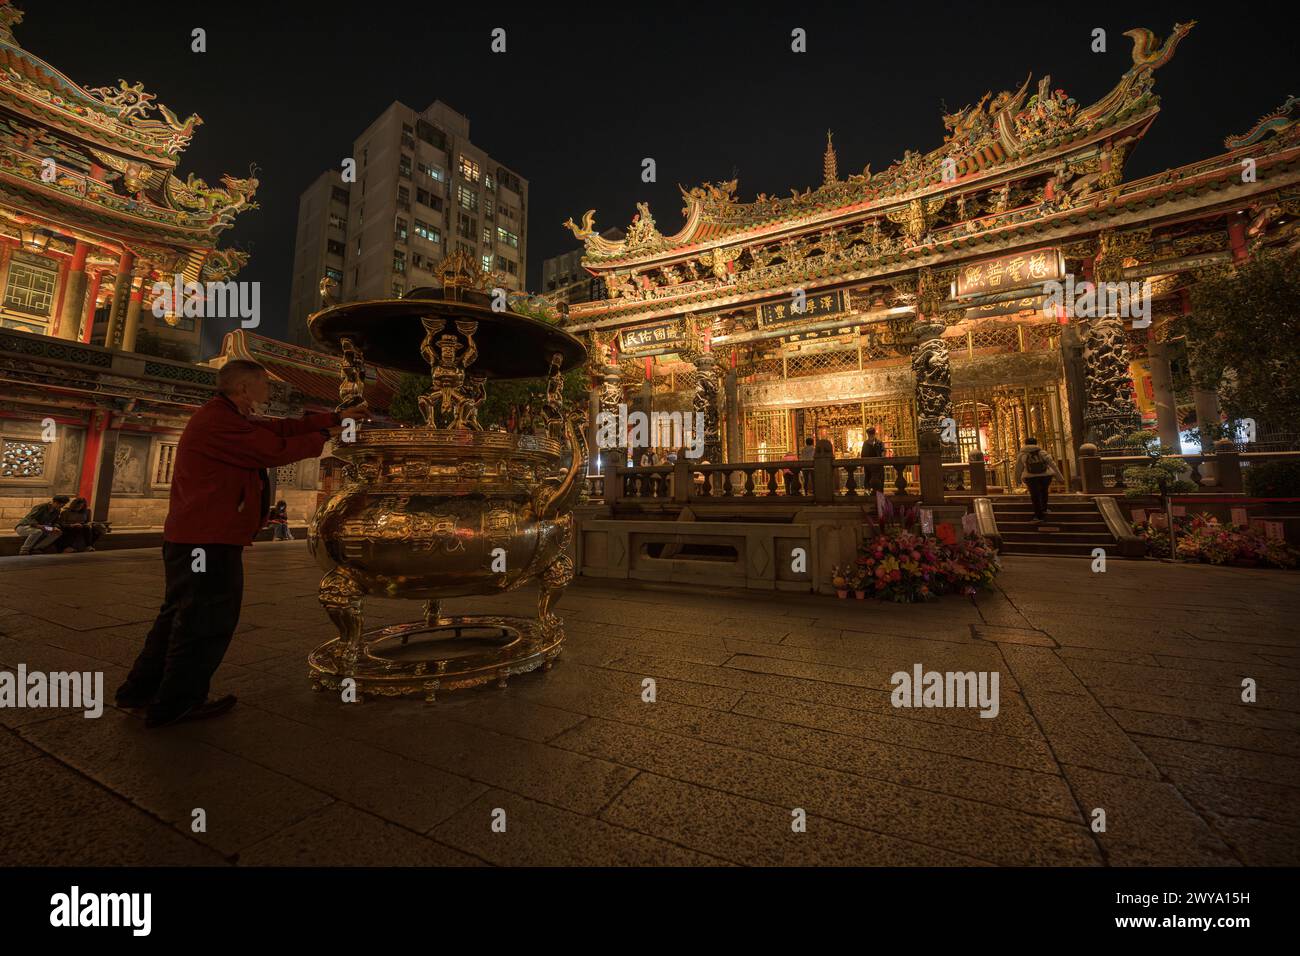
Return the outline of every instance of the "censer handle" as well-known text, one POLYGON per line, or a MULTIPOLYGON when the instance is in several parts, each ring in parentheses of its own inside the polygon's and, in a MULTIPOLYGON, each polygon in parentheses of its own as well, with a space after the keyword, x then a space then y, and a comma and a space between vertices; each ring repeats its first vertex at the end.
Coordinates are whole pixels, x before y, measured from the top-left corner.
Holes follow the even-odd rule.
POLYGON ((540 518, 551 519, 572 505, 580 492, 588 463, 588 445, 585 429, 576 427, 575 417, 566 415, 564 421, 564 434, 572 461, 563 478, 546 480, 538 491, 535 501, 536 510, 540 518))

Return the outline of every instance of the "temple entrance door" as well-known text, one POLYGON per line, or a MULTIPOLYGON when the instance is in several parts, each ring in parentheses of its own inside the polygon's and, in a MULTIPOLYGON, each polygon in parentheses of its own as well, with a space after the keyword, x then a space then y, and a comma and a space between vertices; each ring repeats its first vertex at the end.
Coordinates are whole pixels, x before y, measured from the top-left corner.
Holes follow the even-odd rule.
POLYGON ((1069 463, 1064 453, 1059 396, 1054 386, 1019 386, 1005 385, 990 388, 957 390, 953 392, 954 416, 957 421, 962 460, 968 462, 970 451, 981 450, 985 454, 989 484, 1010 492, 1013 486, 1016 457, 1026 438, 1032 436, 1057 460, 1068 485, 1069 463))
POLYGON ((758 409, 747 412, 744 424, 744 461, 765 461, 780 460, 789 452, 795 451, 790 419, 792 413, 785 409, 758 409))

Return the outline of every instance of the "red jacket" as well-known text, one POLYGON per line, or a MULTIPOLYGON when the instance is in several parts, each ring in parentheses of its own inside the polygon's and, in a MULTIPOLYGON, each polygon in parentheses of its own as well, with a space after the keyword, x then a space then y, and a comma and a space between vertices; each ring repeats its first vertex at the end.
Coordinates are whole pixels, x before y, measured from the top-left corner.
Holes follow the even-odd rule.
POLYGON ((169 511, 164 528, 164 540, 171 543, 249 545, 263 525, 261 470, 319 456, 327 439, 320 430, 339 424, 335 413, 310 414, 299 420, 246 418, 229 398, 219 394, 199 409, 189 421, 179 441, 172 478, 169 511))

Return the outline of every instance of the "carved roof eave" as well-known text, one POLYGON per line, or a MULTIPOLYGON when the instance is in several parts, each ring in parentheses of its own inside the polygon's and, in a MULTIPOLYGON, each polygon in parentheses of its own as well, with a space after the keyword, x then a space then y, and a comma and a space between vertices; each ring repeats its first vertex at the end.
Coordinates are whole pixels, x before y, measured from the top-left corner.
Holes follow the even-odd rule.
POLYGON ((104 103, 50 64, 18 46, 0 41, 0 103, 30 120, 53 127, 69 135, 92 144, 106 145, 151 163, 174 166, 188 142, 176 144, 174 131, 167 129, 151 132, 124 122, 104 103), (35 90, 29 89, 9 73, 14 68, 35 90), (75 107, 101 118, 101 122, 95 122, 78 113, 75 107))
MULTIPOLYGON (((1256 183, 1241 184, 1238 150, 1123 185, 1129 194, 1113 198, 1111 189, 1089 202, 1027 222, 1015 223, 973 235, 948 239, 930 246, 917 246, 880 259, 859 269, 822 276, 810 276, 803 286, 812 291, 908 272, 928 266, 952 266, 965 259, 995 255, 1000 248, 1025 246, 1041 242, 1060 243, 1105 229, 1152 222, 1159 217, 1150 207, 1173 202, 1199 190, 1230 193, 1208 202, 1193 212, 1168 214, 1161 225, 1206 218, 1283 189, 1300 190, 1300 143, 1293 143, 1270 155, 1260 157, 1259 170, 1281 165, 1281 172, 1260 175, 1256 183), (1212 168, 1188 178, 1181 178, 1181 171, 1212 164, 1212 168)), ((750 306, 791 286, 787 279, 737 292, 735 285, 719 284, 693 294, 649 300, 602 300, 571 305, 567 329, 573 331, 600 330, 698 311, 750 306)))
POLYGON ((928 184, 918 189, 878 199, 866 198, 848 205, 816 210, 804 216, 782 218, 696 243, 690 241, 703 220, 700 200, 692 198, 688 222, 678 233, 642 253, 602 259, 585 256, 581 264, 594 276, 631 268, 641 270, 674 264, 715 248, 786 238, 807 230, 843 225, 857 218, 874 217, 904 206, 915 199, 936 196, 946 192, 954 194, 997 185, 1003 180, 1021 177, 1039 167, 1048 167, 1061 159, 1086 150, 1100 142, 1134 132, 1139 138, 1145 134, 1159 111, 1158 100, 1137 115, 1124 117, 1120 125, 1104 125, 1079 137, 1065 136, 1001 164, 960 177, 948 183, 928 184))
MULTIPOLYGON (((0 188, 18 189, 33 209, 56 221, 64 221, 72 225, 84 224, 92 231, 112 227, 112 234, 192 248, 213 245, 220 234, 233 225, 233 217, 211 217, 201 222, 185 213, 177 211, 173 215, 185 217, 188 222, 165 223, 91 201, 80 201, 45 184, 30 181, 0 168, 0 188)), ((24 208, 20 200, 15 205, 24 208)))

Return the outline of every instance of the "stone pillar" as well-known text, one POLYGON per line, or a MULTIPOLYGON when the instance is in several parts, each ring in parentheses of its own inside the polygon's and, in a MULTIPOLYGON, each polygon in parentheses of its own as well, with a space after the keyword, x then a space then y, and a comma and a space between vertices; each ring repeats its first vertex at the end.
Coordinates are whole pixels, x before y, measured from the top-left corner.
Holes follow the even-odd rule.
POLYGON ((1148 359, 1152 382, 1157 419, 1157 430, 1162 444, 1173 448, 1176 454, 1181 450, 1172 377, 1170 365, 1170 348, 1166 343, 1150 342, 1148 346, 1148 359))
MULTIPOLYGON (((619 417, 619 406, 623 403, 622 376, 620 367, 615 363, 604 367, 600 403, 602 412, 612 416, 616 422, 619 417)), ((627 438, 621 433, 618 437, 619 446, 601 449, 602 475, 613 476, 613 466, 626 467, 627 449, 620 444, 627 438)), ((610 479, 607 478, 606 494, 610 493, 610 479)))
MULTIPOLYGON (((1089 322, 1084 344, 1087 403, 1084 417, 1085 439, 1099 445, 1112 438, 1123 437, 1140 428, 1142 419, 1133 398, 1130 356, 1125 342, 1124 320, 1113 314, 1103 314, 1100 304, 1107 297, 1098 294, 1096 314, 1089 322)), ((1103 233, 1099 242, 1101 250, 1095 259, 1092 270, 1097 283, 1116 282, 1123 280, 1123 256, 1112 250, 1108 234, 1103 233)))
POLYGON ((722 449, 719 425, 719 387, 715 356, 710 352, 701 352, 694 360, 697 375, 693 406, 695 413, 703 415, 704 431, 703 459, 711 463, 719 463, 722 459, 722 449))
POLYGON ((727 462, 737 462, 743 459, 743 438, 742 411, 740 407, 737 377, 736 370, 733 368, 728 370, 725 377, 725 387, 727 418, 725 441, 727 462))
POLYGON ((90 247, 79 238, 75 245, 65 286, 58 332, 58 338, 70 341, 78 341, 84 307, 87 280, 85 269, 86 258, 90 247))
POLYGON ((914 330, 918 340, 912 355, 912 367, 915 377, 915 392, 918 421, 918 437, 926 432, 941 433, 943 426, 943 420, 952 416, 951 391, 951 373, 948 348, 941 338, 945 325, 918 318, 914 330))
POLYGON ((136 288, 134 276, 131 280, 131 289, 123 330, 121 344, 122 351, 131 352, 135 351, 135 345, 140 323, 144 292, 144 285, 148 280, 147 275, 140 278, 141 286, 136 288))
POLYGON ((48 329, 48 335, 55 337, 60 335, 61 319, 63 309, 67 296, 70 259, 66 256, 61 256, 59 262, 56 283, 57 294, 55 298, 50 316, 50 323, 48 329))
POLYGON ((128 251, 123 251, 120 257, 114 281, 114 288, 104 346, 109 349, 118 347, 125 324, 129 293, 132 281, 132 271, 134 264, 134 255, 128 251))
POLYGON ((81 317, 81 324, 80 341, 86 344, 90 344, 93 333, 94 322, 97 309, 97 302, 104 271, 100 270, 95 270, 91 279, 89 289, 84 306, 84 311, 81 317))

